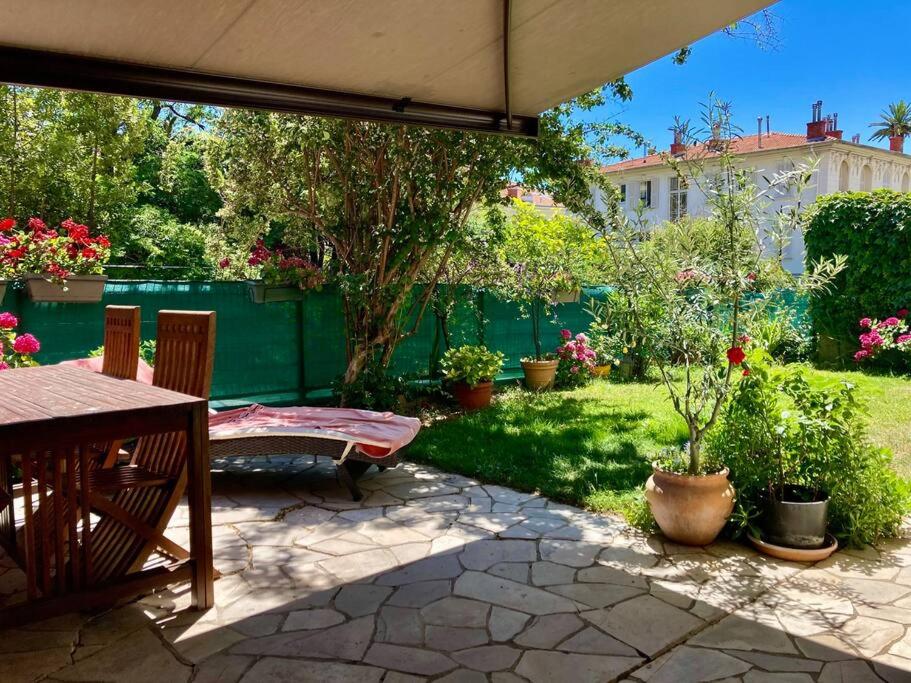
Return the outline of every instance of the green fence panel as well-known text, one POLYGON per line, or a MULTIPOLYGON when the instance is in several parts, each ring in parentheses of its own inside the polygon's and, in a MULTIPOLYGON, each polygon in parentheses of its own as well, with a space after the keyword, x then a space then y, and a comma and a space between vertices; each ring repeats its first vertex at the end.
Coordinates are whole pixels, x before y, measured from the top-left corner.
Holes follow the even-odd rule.
MULTIPOLYGON (((347 365, 345 323, 341 298, 334 288, 325 288, 320 291, 307 294, 303 303, 304 315, 302 346, 302 354, 304 361, 304 387, 308 391, 328 388, 332 381, 345 371, 347 365)), ((273 304, 264 304, 267 308, 273 304)))

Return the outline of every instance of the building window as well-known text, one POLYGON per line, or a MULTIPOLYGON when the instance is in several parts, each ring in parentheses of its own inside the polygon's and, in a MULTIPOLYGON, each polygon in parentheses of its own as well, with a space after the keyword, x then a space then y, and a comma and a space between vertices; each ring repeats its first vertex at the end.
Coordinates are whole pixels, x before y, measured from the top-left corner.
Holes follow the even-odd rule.
POLYGON ((870 192, 872 189, 873 182, 872 177, 873 176, 872 169, 868 164, 865 164, 862 169, 861 174, 861 191, 870 192))
POLYGON ((669 193, 669 208, 670 218, 673 222, 687 216, 687 183, 685 179, 675 176, 670 178, 669 193))
POLYGON ((626 184, 621 184, 619 188, 620 196, 620 200, 621 204, 625 204, 627 199, 627 188, 626 184))
POLYGON ((911 177, 907 171, 902 175, 901 188, 901 192, 907 192, 911 191, 911 177))
POLYGON ((647 208, 653 208, 652 199, 652 180, 640 181, 640 204, 647 208))
POLYGON ((850 185, 850 168, 847 161, 843 160, 841 164, 839 173, 838 190, 841 192, 848 192, 850 185))

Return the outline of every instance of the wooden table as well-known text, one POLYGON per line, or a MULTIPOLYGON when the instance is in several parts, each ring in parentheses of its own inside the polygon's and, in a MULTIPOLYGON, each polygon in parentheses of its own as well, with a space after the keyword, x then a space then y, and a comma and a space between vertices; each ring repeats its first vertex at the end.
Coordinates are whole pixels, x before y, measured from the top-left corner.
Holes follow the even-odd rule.
POLYGON ((214 605, 213 587, 207 402, 203 399, 132 381, 116 379, 74 367, 47 366, 0 371, 0 543, 26 570, 29 601, 0 611, 0 627, 82 609, 93 609, 169 584, 190 579, 193 607, 206 610, 214 605), (92 554, 86 454, 88 445, 172 432, 186 433, 187 485, 190 520, 189 560, 135 572, 101 583, 91 581, 92 554), (17 542, 12 474, 13 456, 21 457, 32 473, 28 485, 40 511, 34 524, 55 525, 64 532, 55 534, 56 571, 53 577, 43 576, 55 562, 48 558, 40 569, 36 549, 17 542), (54 505, 55 497, 64 504, 54 505))

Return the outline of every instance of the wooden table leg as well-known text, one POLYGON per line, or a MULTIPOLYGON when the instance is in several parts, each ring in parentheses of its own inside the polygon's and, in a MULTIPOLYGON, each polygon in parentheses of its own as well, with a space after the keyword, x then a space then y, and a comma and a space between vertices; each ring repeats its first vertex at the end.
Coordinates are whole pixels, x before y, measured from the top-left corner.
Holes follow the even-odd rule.
POLYGON ((192 607, 204 610, 214 606, 214 576, 211 522, 211 486, 209 457, 208 416, 206 405, 194 409, 190 419, 187 444, 188 472, 188 495, 190 522, 190 553, 193 570, 191 589, 192 607))

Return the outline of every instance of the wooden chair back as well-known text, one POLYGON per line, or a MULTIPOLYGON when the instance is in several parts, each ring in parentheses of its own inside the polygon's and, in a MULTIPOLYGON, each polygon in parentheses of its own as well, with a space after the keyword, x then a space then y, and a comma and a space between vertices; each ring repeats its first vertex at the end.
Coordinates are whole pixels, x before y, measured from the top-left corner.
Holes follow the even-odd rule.
POLYGON ((105 311, 104 334, 104 351, 102 369, 103 374, 124 379, 136 379, 139 357, 140 331, 140 306, 106 306, 105 311))

